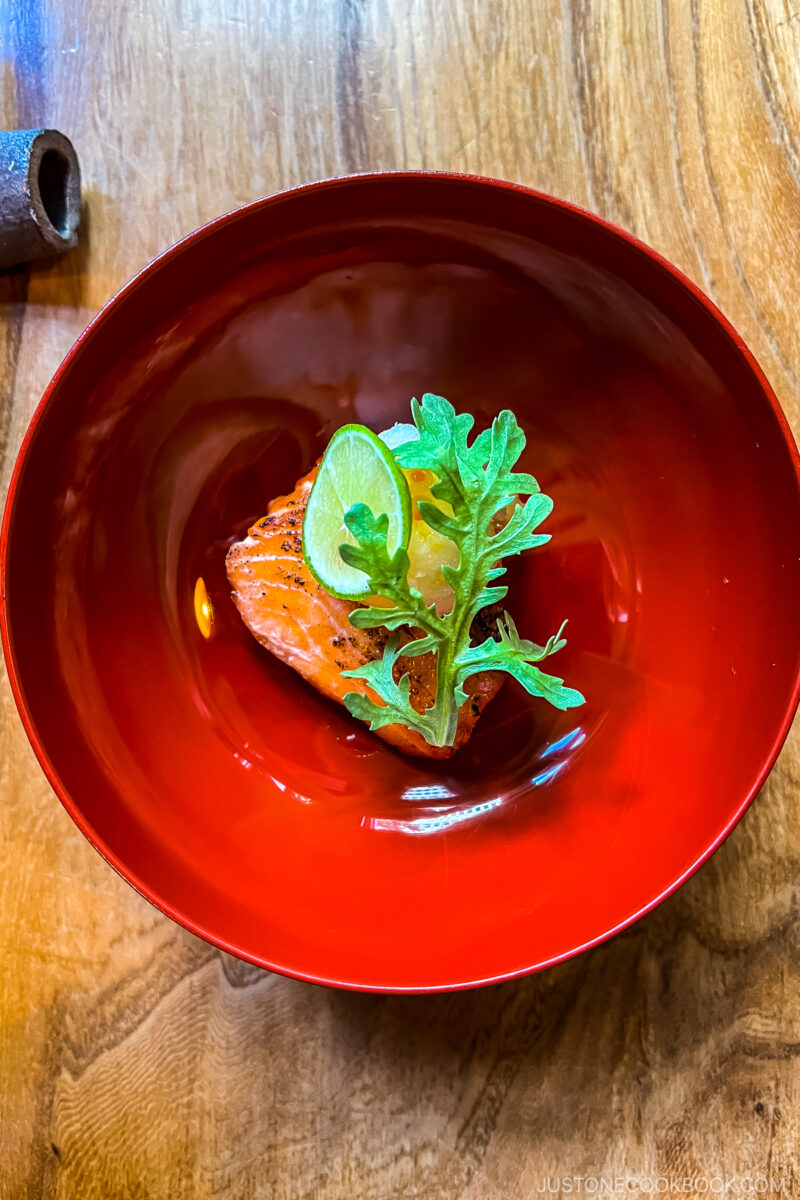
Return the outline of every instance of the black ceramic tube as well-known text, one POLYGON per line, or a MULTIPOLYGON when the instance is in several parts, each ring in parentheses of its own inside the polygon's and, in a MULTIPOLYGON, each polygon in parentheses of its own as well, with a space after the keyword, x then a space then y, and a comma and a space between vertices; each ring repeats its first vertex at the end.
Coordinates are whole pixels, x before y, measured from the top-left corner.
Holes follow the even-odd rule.
POLYGON ((55 129, 0 131, 0 268, 43 257, 59 254, 77 245, 80 208, 80 173, 76 153, 69 139, 55 129))

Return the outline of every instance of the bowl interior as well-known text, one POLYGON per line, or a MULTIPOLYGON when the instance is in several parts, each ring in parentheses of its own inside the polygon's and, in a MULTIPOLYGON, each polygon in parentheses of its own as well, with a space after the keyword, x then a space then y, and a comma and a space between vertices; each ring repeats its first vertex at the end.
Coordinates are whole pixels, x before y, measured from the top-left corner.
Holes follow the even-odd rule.
POLYGON ((463 179, 392 177, 340 181, 251 206, 196 236, 148 269, 96 322, 60 373, 28 446, 13 498, 7 545, 7 620, 14 667, 40 754, 69 806, 95 842, 146 894, 202 934, 256 961, 311 978, 373 988, 437 988, 502 977, 544 964, 604 936, 667 892, 721 837, 745 805, 777 746, 797 676, 798 494, 792 454, 761 383, 730 335, 690 289, 641 249, 583 215, 528 193, 463 179), (486 424, 501 407, 513 408, 529 436, 523 464, 555 500, 550 544, 514 566, 509 606, 523 634, 542 642, 567 616, 569 645, 550 668, 588 696, 585 708, 561 715, 507 683, 463 755, 446 764, 407 759, 389 748, 254 643, 231 604, 224 573, 225 549, 309 466, 338 425, 357 420, 379 429, 407 416, 409 398, 435 390, 486 424), (198 577, 207 585, 214 616, 210 639, 198 631, 192 598, 198 577))

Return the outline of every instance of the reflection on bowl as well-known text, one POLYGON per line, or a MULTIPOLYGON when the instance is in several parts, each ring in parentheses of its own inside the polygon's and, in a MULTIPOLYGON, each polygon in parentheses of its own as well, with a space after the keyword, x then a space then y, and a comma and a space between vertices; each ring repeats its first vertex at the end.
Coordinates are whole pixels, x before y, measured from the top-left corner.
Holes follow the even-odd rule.
POLYGON ((586 742, 586 733, 578 726, 553 742, 547 743, 538 753, 539 762, 545 759, 551 760, 529 780, 522 781, 516 789, 476 804, 448 803, 456 794, 441 783, 409 787, 402 795, 403 799, 414 804, 416 814, 412 817, 393 819, 365 815, 361 821, 371 829, 415 835, 435 834, 498 810, 520 796, 534 799, 532 789, 552 782, 568 764, 574 752, 586 742))

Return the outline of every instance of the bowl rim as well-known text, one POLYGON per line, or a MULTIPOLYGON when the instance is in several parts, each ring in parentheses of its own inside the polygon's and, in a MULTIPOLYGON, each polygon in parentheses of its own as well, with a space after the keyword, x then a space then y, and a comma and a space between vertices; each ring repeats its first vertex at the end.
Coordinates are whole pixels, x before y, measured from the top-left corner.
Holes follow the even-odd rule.
POLYGON ((0 633, 11 689, 26 735, 50 785, 73 821, 106 862, 147 901, 182 927, 225 952, 274 973, 309 983, 375 994, 437 994, 497 984, 527 976, 574 957, 605 942, 643 918, 676 891, 715 853, 744 815, 763 786, 788 735, 800 700, 800 660, 785 712, 754 781, 723 828, 688 868, 643 906, 589 940, 549 958, 509 971, 474 979, 462 979, 429 985, 373 984, 307 972, 246 951, 173 906, 124 863, 95 830, 63 782, 40 738, 18 669, 7 603, 10 535, 23 469, 39 428, 68 367, 119 302, 142 286, 153 269, 181 255, 187 248, 253 212, 267 209, 287 198, 360 182, 368 184, 386 179, 454 181, 515 192, 579 218, 625 244, 678 283, 712 319, 749 370, 769 404, 788 449, 800 497, 800 454, 789 423, 762 368, 739 334, 714 302, 683 272, 652 247, 622 227, 577 204, 520 183, 486 176, 443 170, 395 170, 345 174, 325 178, 282 189, 232 209, 196 228, 152 259, 104 303, 72 345, 58 367, 34 411, 22 441, 12 470, 0 528, 0 633))

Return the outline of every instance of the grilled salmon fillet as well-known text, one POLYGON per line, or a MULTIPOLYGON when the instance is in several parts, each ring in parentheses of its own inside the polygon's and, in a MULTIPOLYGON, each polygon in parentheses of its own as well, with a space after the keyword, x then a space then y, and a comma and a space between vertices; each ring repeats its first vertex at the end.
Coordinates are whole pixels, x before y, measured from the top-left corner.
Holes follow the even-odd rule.
MULTIPOLYGON (((230 546, 225 566, 234 602, 246 626, 261 645, 298 672, 326 696, 341 703, 347 692, 360 691, 378 699, 362 679, 342 678, 341 673, 380 657, 390 634, 384 629, 360 630, 349 623, 349 615, 358 604, 334 598, 319 585, 306 567, 302 551, 302 526, 306 506, 318 466, 300 479, 291 494, 277 497, 268 506, 267 515, 253 525, 244 539, 230 546)), ((505 676, 496 671, 473 675, 464 686, 469 699, 461 706, 455 743, 450 747, 433 747, 419 734, 398 723, 375 730, 377 735, 406 753, 431 758, 447 758, 466 744, 484 708, 501 688, 505 676)), ((436 656, 431 653, 413 657, 399 657, 394 668, 395 678, 409 674, 411 703, 419 713, 434 703, 436 682, 436 656)), ((492 631, 493 615, 485 609, 481 629, 474 632, 481 641, 492 631)))

